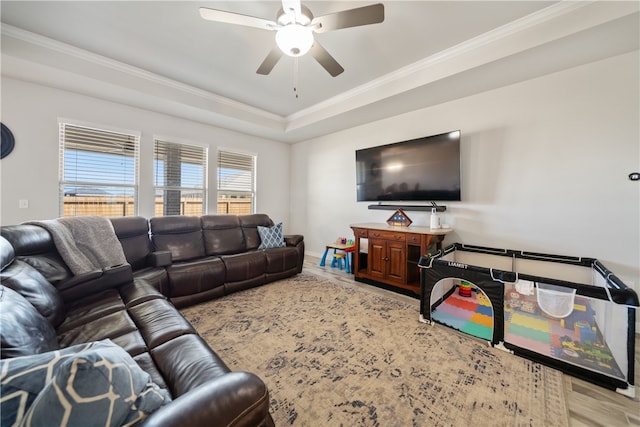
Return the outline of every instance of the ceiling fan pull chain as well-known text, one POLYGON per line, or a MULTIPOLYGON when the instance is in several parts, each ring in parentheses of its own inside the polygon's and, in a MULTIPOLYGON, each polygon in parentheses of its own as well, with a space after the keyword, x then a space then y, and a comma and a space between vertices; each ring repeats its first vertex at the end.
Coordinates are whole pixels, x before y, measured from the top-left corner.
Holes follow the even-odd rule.
POLYGON ((293 80, 293 89, 297 100, 299 98, 298 89, 298 67, 299 61, 297 57, 295 57, 294 60, 294 66, 293 75, 294 73, 293 80))

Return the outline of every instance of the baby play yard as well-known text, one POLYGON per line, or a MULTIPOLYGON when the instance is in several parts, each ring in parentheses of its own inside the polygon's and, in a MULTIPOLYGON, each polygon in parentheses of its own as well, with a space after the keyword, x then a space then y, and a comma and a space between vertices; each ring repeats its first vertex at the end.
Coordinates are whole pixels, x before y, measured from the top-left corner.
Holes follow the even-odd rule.
POLYGON ((421 274, 421 319, 428 323, 437 323, 487 341, 491 344, 627 395, 634 396, 635 314, 639 305, 637 295, 596 259, 530 253, 455 244, 433 256, 424 257, 420 260, 421 274))

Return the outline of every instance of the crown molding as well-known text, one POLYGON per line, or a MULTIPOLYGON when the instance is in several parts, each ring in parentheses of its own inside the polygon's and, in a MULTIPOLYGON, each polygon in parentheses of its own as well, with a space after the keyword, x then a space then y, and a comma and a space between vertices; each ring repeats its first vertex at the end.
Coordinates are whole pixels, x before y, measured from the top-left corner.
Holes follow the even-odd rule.
POLYGON ((186 94, 203 99, 215 105, 219 105, 227 109, 236 110, 254 116, 258 116, 276 123, 283 129, 287 121, 284 117, 250 105, 192 86, 122 62, 78 48, 68 44, 3 23, 1 27, 1 33, 3 37, 9 37, 19 41, 67 56, 139 79, 186 94))
POLYGON ((570 1, 564 0, 404 67, 364 84, 287 116, 280 115, 73 46, 6 24, 1 24, 2 54, 8 66, 2 69, 3 75, 87 94, 118 102, 275 140, 294 142, 367 122, 361 112, 387 102, 402 102, 400 98, 417 89, 425 89, 446 79, 562 39, 639 11, 640 1, 570 1), (347 123, 349 115, 357 120, 347 123))
POLYGON ((287 131, 294 130, 318 121, 374 102, 370 94, 375 93, 380 98, 387 98, 451 75, 508 56, 629 14, 638 12, 638 2, 628 1, 621 5, 597 0, 583 1, 570 1, 564 0, 449 48, 336 96, 294 113, 286 117, 287 131), (450 69, 445 73, 437 67, 450 69), (540 27, 547 27, 546 31, 540 32, 540 27), (455 64, 453 69, 446 64, 455 64), (478 55, 483 51, 487 55, 478 55))

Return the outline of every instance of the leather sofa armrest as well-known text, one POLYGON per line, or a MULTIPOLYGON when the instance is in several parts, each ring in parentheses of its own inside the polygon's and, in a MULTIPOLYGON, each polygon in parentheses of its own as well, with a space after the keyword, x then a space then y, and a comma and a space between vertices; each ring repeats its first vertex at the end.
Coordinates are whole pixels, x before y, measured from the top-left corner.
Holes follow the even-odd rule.
POLYGON ((150 266, 157 267, 164 267, 172 265, 172 255, 170 251, 156 251, 148 254, 148 262, 150 266))
POLYGON ((284 238, 285 242, 287 246, 296 246, 301 242, 303 241, 303 235, 285 235, 284 238))
POLYGON ((270 417, 269 412, 269 400, 267 388, 263 381, 253 374, 238 371, 229 373, 201 385, 177 398, 167 405, 154 412, 142 422, 141 426, 148 427, 158 427, 177 426, 182 427, 210 425, 239 427, 244 426, 257 426, 265 424, 270 417))
POLYGON ((65 302, 73 301, 96 293, 104 290, 118 287, 132 280, 133 276, 132 269, 130 264, 120 264, 122 265, 111 266, 102 270, 98 270, 83 274, 74 276, 67 280, 58 283, 57 288, 65 302))
POLYGON ((57 286, 58 290, 62 292, 89 281, 94 280, 102 276, 103 272, 102 270, 95 270, 93 271, 73 276, 66 280, 60 281, 57 286))

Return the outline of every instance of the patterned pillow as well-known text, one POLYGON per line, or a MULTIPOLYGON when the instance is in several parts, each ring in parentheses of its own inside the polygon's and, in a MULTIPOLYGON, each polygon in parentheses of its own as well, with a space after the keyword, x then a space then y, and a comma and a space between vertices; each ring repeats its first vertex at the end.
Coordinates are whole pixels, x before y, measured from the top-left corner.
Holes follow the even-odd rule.
POLYGON ((264 249, 280 247, 284 247, 285 245, 284 238, 282 230, 282 221, 272 227, 256 226, 261 240, 261 242, 258 249, 264 249))
POLYGON ((111 426, 137 422, 170 400, 168 394, 152 382, 150 376, 139 368, 127 352, 109 340, 83 344, 52 352, 0 361, 1 425, 16 425, 22 423, 29 425, 62 425, 64 417, 68 426, 87 425, 87 419, 97 425, 111 426))

